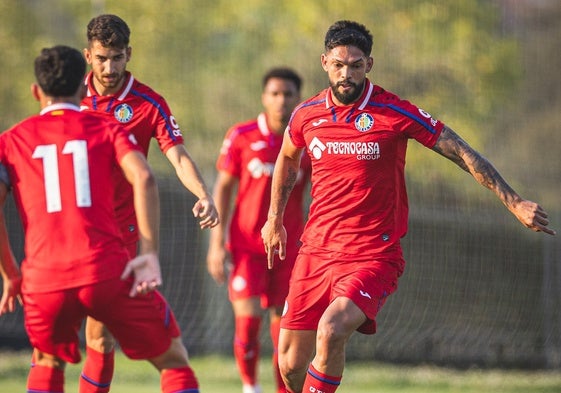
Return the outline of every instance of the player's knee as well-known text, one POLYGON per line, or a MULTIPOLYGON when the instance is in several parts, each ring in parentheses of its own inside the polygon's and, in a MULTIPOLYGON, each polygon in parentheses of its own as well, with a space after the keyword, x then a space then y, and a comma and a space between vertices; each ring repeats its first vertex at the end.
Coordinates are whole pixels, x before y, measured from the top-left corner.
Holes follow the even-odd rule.
POLYGON ((97 351, 97 352, 106 353, 112 352, 114 349, 116 344, 116 340, 114 338, 110 333, 106 331, 105 333, 96 337, 90 337, 86 339, 86 344, 91 348, 97 351))
POLYGON ((344 346, 349 334, 343 327, 336 323, 329 321, 319 321, 316 339, 318 346, 324 346, 329 347, 344 346))
POLYGON ((35 348, 33 356, 32 361, 34 365, 47 367, 55 369, 64 370, 66 366, 66 362, 60 358, 53 355, 49 355, 36 349, 35 348))
POLYGON ((299 391, 299 385, 301 389, 301 384, 303 384, 307 369, 307 361, 301 361, 300 359, 292 357, 287 357, 279 356, 278 360, 279 370, 282 377, 286 385, 293 391, 299 391))
POLYGON ((305 379, 306 373, 306 368, 302 369, 292 367, 285 365, 281 368, 279 364, 279 369, 283 380, 287 388, 292 392, 300 392, 302 388, 305 379))
POLYGON ((148 360, 159 370, 181 368, 189 365, 188 360, 188 356, 187 351, 185 347, 182 342, 180 337, 173 339, 170 346, 166 352, 161 355, 156 357, 148 360))

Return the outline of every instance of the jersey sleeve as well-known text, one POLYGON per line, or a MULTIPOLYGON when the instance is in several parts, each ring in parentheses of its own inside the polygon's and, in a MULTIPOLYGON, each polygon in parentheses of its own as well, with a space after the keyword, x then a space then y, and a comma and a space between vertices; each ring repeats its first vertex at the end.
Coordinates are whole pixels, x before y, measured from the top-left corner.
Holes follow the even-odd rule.
POLYGON ((434 118, 426 111, 405 100, 399 100, 395 99, 387 105, 399 115, 395 125, 398 129, 404 131, 408 138, 414 139, 428 148, 432 148, 436 143, 445 124, 434 118))
POLYGON ((237 128, 233 127, 228 130, 223 141, 216 164, 217 171, 224 171, 234 176, 239 178, 241 174, 241 154, 239 146, 239 132, 237 128))
POLYGON ((294 145, 298 148, 305 148, 306 145, 302 131, 303 122, 302 117, 303 113, 298 106, 294 111, 292 115, 286 130, 288 133, 291 140, 294 145))
POLYGON ((172 146, 183 144, 184 142, 183 136, 180 128, 167 103, 163 97, 158 96, 153 100, 157 101, 157 105, 155 105, 157 112, 156 117, 157 115, 156 127, 154 136, 157 141, 161 151, 165 154, 172 146))

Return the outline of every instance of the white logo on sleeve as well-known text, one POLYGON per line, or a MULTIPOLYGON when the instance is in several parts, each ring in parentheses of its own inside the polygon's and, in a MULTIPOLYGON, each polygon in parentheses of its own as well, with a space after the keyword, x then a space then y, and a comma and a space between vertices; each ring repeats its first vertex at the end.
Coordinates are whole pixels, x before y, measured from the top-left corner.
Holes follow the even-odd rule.
POLYGON ((363 297, 368 297, 366 298, 372 299, 370 294, 367 292, 361 290, 359 291, 360 293, 363 297))
POLYGON ((325 151, 326 147, 326 145, 321 142, 317 137, 314 137, 311 142, 309 146, 309 149, 314 157, 315 158, 319 160, 322 156, 323 151, 325 151))
POLYGON ((313 126, 318 126, 325 122, 329 121, 325 119, 320 119, 312 123, 313 126))

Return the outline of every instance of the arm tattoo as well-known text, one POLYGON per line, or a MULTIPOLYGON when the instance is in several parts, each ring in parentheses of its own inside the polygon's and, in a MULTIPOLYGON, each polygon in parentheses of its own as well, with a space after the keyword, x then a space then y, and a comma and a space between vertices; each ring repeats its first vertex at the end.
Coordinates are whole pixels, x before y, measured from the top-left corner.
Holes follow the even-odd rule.
POLYGON ((432 149, 457 164, 461 168, 472 175, 476 179, 478 183, 491 190, 500 198, 503 203, 508 204, 517 196, 513 189, 509 186, 499 173, 489 161, 473 148, 451 129, 446 126, 443 130, 437 142, 432 149))
POLYGON ((287 205, 289 196, 292 191, 297 179, 297 171, 293 169, 295 168, 289 167, 288 170, 287 176, 284 183, 282 184, 281 189, 281 202, 282 206, 286 206, 287 205))

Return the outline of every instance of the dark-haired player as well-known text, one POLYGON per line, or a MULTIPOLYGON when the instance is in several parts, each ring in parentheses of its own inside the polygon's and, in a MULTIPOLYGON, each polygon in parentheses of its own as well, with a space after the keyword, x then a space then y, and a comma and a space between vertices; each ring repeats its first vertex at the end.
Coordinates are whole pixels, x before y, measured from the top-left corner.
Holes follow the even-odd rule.
POLYGON ((268 270, 264 262, 266 258, 259 230, 266 221, 269 203, 273 166, 280 149, 284 132, 292 111, 300 101, 301 78, 294 70, 284 67, 276 67, 267 71, 262 79, 261 100, 264 110, 254 119, 233 125, 227 132, 217 162, 218 175, 214 188, 214 197, 223 223, 211 230, 207 262, 209 273, 221 285, 226 279, 226 264, 230 262, 232 267, 228 280, 229 298, 232 304, 235 320, 233 349, 243 387, 243 393, 260 393, 257 370, 260 353, 260 330, 264 309, 269 311, 270 333, 273 345, 273 366, 278 392, 284 392, 284 385, 278 370, 277 351, 281 312, 288 289, 288 284, 293 264, 299 248, 299 237, 303 229, 304 215, 303 211, 304 193, 308 186, 311 167, 306 157, 302 161, 294 191, 286 208, 291 212, 286 221, 291 233, 288 242, 288 256, 285 263, 276 265, 274 269, 268 270), (233 209, 229 209, 234 198, 233 209))
MULTIPOLYGON (((116 15, 106 14, 92 18, 87 27, 88 46, 84 50, 84 55, 92 70, 86 75, 87 93, 81 104, 83 110, 95 112, 116 124, 120 124, 135 137, 144 154, 147 155, 151 139, 155 138, 160 148, 174 168, 180 180, 186 188, 199 198, 193 208, 193 215, 200 219, 200 228, 210 228, 218 223, 218 214, 211 196, 195 164, 186 150, 180 128, 163 97, 146 85, 138 81, 125 69, 131 57, 132 49, 129 44, 130 30, 125 21, 116 15)), ((114 368, 114 341, 104 325, 88 317, 85 333, 87 348, 87 355, 80 381, 80 393, 103 393, 109 391, 114 368)), ((118 173, 115 181, 117 185, 116 194, 116 211, 123 236, 131 255, 136 255, 138 234, 131 187, 118 173)))
POLYGON ((303 243, 293 271, 279 338, 279 364, 289 392, 335 392, 340 382, 345 364, 345 345, 354 330, 371 335, 376 329, 375 318, 388 296, 395 291, 405 263, 399 241, 407 231, 408 205, 405 186, 404 172, 407 141, 412 139, 448 158, 473 176, 479 183, 493 191, 509 210, 529 229, 555 234, 548 226, 548 215, 538 204, 520 197, 504 180, 490 162, 473 149, 452 130, 423 110, 370 82, 365 76, 372 68, 372 36, 365 26, 352 21, 338 21, 329 28, 325 37, 325 51, 321 56, 321 64, 328 77, 330 86, 295 109, 275 167, 269 216, 262 233, 271 267, 275 251, 284 259, 286 238, 283 221, 287 199, 293 186, 301 154, 305 150, 312 160, 312 204, 302 239, 303 243))
MULTIPOLYGON (((132 359, 147 359, 161 372, 161 392, 198 392, 198 382, 189 364, 178 326, 169 305, 156 289, 161 283, 159 259, 159 200, 156 179, 132 136, 120 127, 93 114, 80 111, 79 106, 85 90, 83 83, 86 64, 80 52, 64 45, 42 50, 35 62, 36 83, 32 85, 32 92, 40 103, 41 113, 21 122, 0 135, 0 208, 4 207, 8 192, 12 190, 25 232, 25 258, 21 265, 25 327, 33 349, 33 357, 27 384, 27 392, 63 392, 65 363, 78 363, 81 358, 78 333, 84 318, 89 315, 104 323, 119 342, 124 353, 132 359), (135 212, 140 236, 139 255, 131 261, 115 217, 112 173, 121 170, 133 188, 135 212)), ((4 286, 0 307, 0 314, 12 311, 19 292, 20 273, 9 244, 5 222, 0 219, 0 265, 4 286)))

